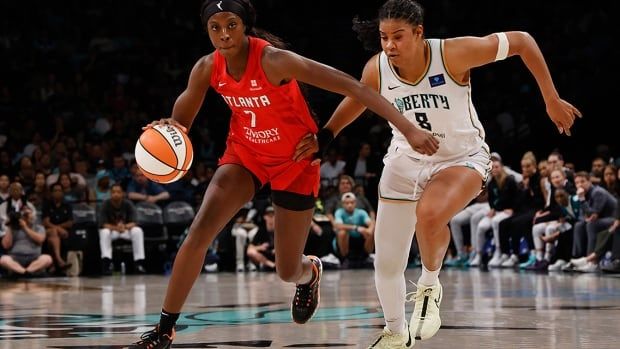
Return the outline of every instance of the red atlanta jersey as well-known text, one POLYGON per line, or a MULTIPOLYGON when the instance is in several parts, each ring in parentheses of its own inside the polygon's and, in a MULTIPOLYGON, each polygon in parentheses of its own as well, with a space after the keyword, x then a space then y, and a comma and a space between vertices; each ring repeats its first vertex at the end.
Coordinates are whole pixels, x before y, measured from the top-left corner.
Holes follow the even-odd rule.
POLYGON ((291 81, 281 86, 275 86, 269 82, 262 68, 261 61, 262 52, 265 46, 270 45, 267 41, 253 37, 249 37, 249 53, 246 69, 240 81, 236 81, 233 77, 228 74, 225 59, 217 50, 214 54, 214 60, 210 85, 221 95, 232 111, 228 141, 243 145, 254 153, 259 161, 268 163, 291 160, 296 146, 300 139, 307 134, 317 132, 317 126, 310 113, 296 80, 291 81))

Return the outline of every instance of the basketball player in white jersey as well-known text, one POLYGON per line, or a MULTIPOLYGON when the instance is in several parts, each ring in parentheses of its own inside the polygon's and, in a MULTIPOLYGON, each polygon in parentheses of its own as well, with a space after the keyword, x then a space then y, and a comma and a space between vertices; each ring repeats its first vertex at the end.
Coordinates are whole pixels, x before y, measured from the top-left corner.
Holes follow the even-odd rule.
MULTIPOLYGON (((412 348, 416 338, 423 340, 433 336, 440 327, 439 307, 442 300, 442 288, 438 276, 450 239, 448 221, 477 196, 490 171, 490 154, 483 129, 471 100, 470 69, 518 55, 536 79, 546 105, 547 113, 560 132, 569 135, 575 116, 582 116, 577 109, 559 97, 542 54, 533 38, 525 32, 501 32, 482 37, 461 37, 443 40, 424 38, 422 7, 414 0, 389 0, 379 9, 378 23, 355 21, 354 27, 361 39, 380 40, 382 52, 371 58, 365 66, 361 80, 378 91, 415 124, 433 134, 439 142, 438 151, 431 155, 423 155, 413 150, 399 131, 393 128, 393 139, 384 160, 385 166, 380 180, 376 235, 375 281, 386 324, 385 329, 369 348, 412 348), (411 321, 407 324, 405 318, 406 285, 404 274, 414 232, 416 232, 423 265, 416 292, 410 293, 415 303, 411 321)), ((364 111, 365 107, 351 98, 344 98, 325 127, 335 135, 364 111)), ((321 147, 321 141, 309 136, 298 144, 297 158, 304 158, 321 147)))

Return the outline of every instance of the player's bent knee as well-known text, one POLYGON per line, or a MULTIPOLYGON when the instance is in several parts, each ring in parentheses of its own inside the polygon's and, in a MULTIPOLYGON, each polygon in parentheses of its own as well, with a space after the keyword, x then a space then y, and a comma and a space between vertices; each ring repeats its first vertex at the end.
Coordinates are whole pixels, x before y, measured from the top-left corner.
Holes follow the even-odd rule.
POLYGON ((387 256, 384 258, 376 254, 374 264, 375 272, 379 274, 383 277, 402 277, 403 273, 405 269, 406 265, 402 266, 396 265, 393 260, 387 256))
POLYGON ((420 231, 417 233, 423 233, 428 230, 432 231, 440 227, 447 225, 449 223, 444 218, 442 214, 438 210, 431 207, 422 207, 418 206, 417 215, 417 220, 416 229, 420 231))

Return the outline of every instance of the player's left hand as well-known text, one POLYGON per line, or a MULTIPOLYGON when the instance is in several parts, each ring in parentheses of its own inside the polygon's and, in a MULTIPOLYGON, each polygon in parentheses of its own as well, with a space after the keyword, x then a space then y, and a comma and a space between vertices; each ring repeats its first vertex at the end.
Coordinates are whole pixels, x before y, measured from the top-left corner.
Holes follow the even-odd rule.
POLYGON ((575 107, 573 105, 558 97, 547 102, 546 106, 546 110, 550 118, 556 126, 561 135, 563 133, 568 136, 572 135, 570 129, 574 123, 575 117, 582 118, 582 113, 575 107))
MULTIPOLYGON (((313 156, 313 154, 317 153, 319 149, 319 146, 317 138, 314 133, 309 133, 302 138, 297 145, 294 153, 293 160, 297 162, 302 160, 313 156)), ((310 164, 314 166, 320 164, 321 158, 316 158, 310 164)))

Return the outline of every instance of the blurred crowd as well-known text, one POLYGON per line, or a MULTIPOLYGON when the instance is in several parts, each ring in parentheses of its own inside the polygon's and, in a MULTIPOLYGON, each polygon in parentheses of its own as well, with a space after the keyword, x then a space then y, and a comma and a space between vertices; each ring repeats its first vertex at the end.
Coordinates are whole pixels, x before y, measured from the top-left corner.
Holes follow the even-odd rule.
MULTIPOLYGON (((196 59, 212 50, 198 18, 199 1, 176 1, 97 2, 68 1, 42 4, 30 1, 0 3, 0 263, 6 275, 145 273, 167 273, 209 182, 225 144, 229 110, 217 95, 209 93, 205 102, 210 107, 200 112, 189 134, 195 150, 194 165, 184 178, 167 186, 148 181, 137 169, 132 152, 143 125, 168 114, 196 59), (25 29, 21 19, 30 18, 25 29)), ((604 114, 599 100, 609 97, 598 88, 607 70, 594 68, 586 74, 575 71, 582 65, 604 67, 609 60, 609 14, 596 3, 577 12, 543 2, 508 3, 506 12, 485 16, 490 21, 471 21, 459 1, 423 2, 427 9, 427 36, 478 35, 514 27, 530 31, 542 44, 560 90, 587 115, 576 125, 573 139, 548 136, 554 131, 551 123, 545 123, 544 108, 527 74, 513 73, 510 61, 483 72, 472 72, 479 109, 492 151, 497 152, 490 181, 482 195, 451 222, 453 241, 446 260, 446 266, 478 266, 595 271, 617 267, 620 240, 617 236, 618 159, 610 128, 600 128, 595 114, 604 114), (580 138, 596 130, 597 144, 580 138), (557 10, 565 15, 546 15, 557 10), (521 171, 509 169, 519 164, 521 171), (577 41, 586 46, 570 45, 577 41)), ((383 165, 382 158, 391 137, 389 125, 368 112, 337 137, 321 164, 321 191, 305 252, 321 256, 328 268, 372 267, 374 222, 378 198, 376 189, 383 165)), ((273 208, 269 200, 269 187, 264 187, 224 229, 205 257, 205 271, 228 270, 234 271, 273 270, 273 208)), ((313 24, 330 24, 333 41, 309 38, 303 26, 293 27, 279 14, 287 10, 287 1, 257 2, 259 25, 285 37, 294 49, 356 75, 369 55, 352 36, 349 20, 356 14, 370 16, 376 7, 339 9, 312 18, 313 24)), ((309 90, 309 99, 322 125, 341 96, 309 90)), ((483 4, 467 4, 469 12, 483 15, 491 10, 483 4)), ((412 266, 418 262, 414 238, 411 259, 412 266)), ((317 10, 313 4, 301 4, 310 13, 317 10)))

